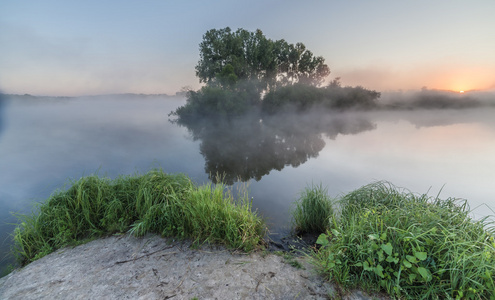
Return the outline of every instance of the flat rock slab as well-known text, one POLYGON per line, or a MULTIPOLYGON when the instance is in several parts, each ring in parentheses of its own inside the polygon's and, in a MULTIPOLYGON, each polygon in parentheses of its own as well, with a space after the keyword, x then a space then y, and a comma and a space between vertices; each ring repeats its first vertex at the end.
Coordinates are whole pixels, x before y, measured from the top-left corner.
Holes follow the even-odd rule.
MULTIPOLYGON (((315 274, 304 259, 298 259, 307 268, 299 270, 287 264, 282 257, 272 254, 265 255, 259 252, 248 254, 235 254, 221 247, 204 247, 200 249, 192 249, 189 242, 179 242, 156 236, 137 238, 126 235, 109 237, 97 240, 72 248, 61 249, 34 262, 0 279, 0 299, 190 299, 194 298, 203 299, 327 299, 337 294, 331 285, 315 274)), ((349 299, 371 299, 358 291, 348 296, 349 299)))

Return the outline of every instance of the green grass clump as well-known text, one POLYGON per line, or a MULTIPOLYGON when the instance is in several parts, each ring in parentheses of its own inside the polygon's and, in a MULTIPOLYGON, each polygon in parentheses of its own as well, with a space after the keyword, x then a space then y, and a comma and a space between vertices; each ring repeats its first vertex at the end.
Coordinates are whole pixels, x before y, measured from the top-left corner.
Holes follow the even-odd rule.
POLYGON ((331 200, 327 194, 327 190, 320 185, 316 186, 312 185, 311 187, 306 187, 301 194, 300 198, 295 202, 295 208, 292 213, 295 230, 298 234, 310 232, 315 233, 324 233, 329 227, 330 218, 332 217, 333 213, 332 204, 331 200))
POLYGON ((493 227, 489 228, 487 220, 474 221, 469 216, 469 209, 466 202, 453 199, 441 200, 400 190, 390 184, 379 182, 361 188, 342 197, 339 202, 341 211, 337 221, 327 233, 320 236, 317 243, 321 245, 320 250, 315 254, 316 262, 322 272, 329 278, 348 288, 359 286, 374 290, 383 290, 395 297, 414 299, 454 298, 459 299, 492 299, 495 292, 495 247, 493 227))
POLYGON ((143 175, 123 176, 113 180, 96 176, 84 177, 74 182, 68 190, 57 191, 38 207, 36 211, 29 215, 18 215, 20 222, 14 231, 14 253, 21 264, 26 264, 65 246, 77 244, 85 240, 100 237, 107 234, 129 232, 137 236, 149 233, 193 239, 195 243, 209 242, 222 243, 229 247, 249 251, 261 243, 265 229, 263 221, 251 211, 252 205, 246 194, 235 200, 230 189, 222 184, 195 186, 187 176, 182 174, 166 174, 160 170, 153 170, 143 175))

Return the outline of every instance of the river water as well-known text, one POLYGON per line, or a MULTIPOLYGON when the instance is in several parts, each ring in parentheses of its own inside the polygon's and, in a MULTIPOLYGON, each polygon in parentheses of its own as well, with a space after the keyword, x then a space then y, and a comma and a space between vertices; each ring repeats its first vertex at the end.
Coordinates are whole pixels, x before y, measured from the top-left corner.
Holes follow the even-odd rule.
POLYGON ((200 184, 213 179, 215 173, 223 173, 227 182, 248 182, 249 195, 253 198, 253 205, 266 220, 273 235, 284 234, 289 226, 291 206, 305 186, 322 183, 333 198, 375 181, 384 180, 418 193, 440 194, 440 198, 454 197, 467 199, 476 218, 494 214, 495 202, 495 109, 449 109, 331 113, 323 114, 312 113, 304 116, 285 115, 274 118, 233 120, 227 123, 214 120, 187 127, 170 122, 168 114, 185 103, 184 97, 125 95, 77 98, 40 98, 30 97, 4 98, 0 110, 0 266, 3 270, 12 260, 7 255, 15 220, 11 213, 29 213, 35 203, 43 202, 56 188, 62 188, 69 180, 96 173, 113 178, 121 174, 144 173, 157 166, 169 173, 183 172, 200 184))

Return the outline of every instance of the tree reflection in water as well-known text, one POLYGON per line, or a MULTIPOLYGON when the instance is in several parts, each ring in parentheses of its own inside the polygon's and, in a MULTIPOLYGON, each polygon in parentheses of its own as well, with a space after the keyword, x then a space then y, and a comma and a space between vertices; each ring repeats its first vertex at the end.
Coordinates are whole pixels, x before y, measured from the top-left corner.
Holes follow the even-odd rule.
POLYGON ((376 125, 360 114, 346 113, 333 113, 329 114, 311 113, 303 114, 280 114, 272 116, 263 116, 263 120, 257 115, 245 116, 237 118, 224 119, 220 118, 212 119, 205 118, 198 120, 178 121, 179 125, 187 127, 194 140, 201 140, 200 151, 205 159, 205 171, 214 183, 221 174, 223 183, 232 184, 237 181, 246 181, 253 179, 258 181, 272 170, 281 170, 286 166, 296 167, 304 163, 311 158, 316 158, 325 145, 324 136, 334 140, 338 135, 356 134, 364 131, 376 129, 376 125))

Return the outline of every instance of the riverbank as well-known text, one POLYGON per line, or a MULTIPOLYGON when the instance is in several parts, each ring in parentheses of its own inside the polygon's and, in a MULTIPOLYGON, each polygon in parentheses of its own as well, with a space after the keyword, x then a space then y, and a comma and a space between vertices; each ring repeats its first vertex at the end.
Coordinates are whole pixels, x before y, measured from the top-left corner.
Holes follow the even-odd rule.
POLYGON ((115 233, 130 233, 136 236, 142 236, 148 233, 192 239, 196 245, 204 242, 221 244, 233 249, 241 249, 248 252, 259 247, 263 240, 266 228, 262 219, 251 209, 252 205, 245 191, 239 191, 235 197, 232 189, 222 184, 196 186, 189 177, 183 174, 167 174, 157 168, 142 175, 122 176, 112 180, 94 175, 84 177, 72 183, 68 190, 59 190, 54 193, 31 215, 18 215, 20 223, 14 230, 14 254, 19 262, 23 265, 27 264, 68 245, 76 245, 86 240, 100 237, 115 233))
POLYGON ((294 258, 303 268, 294 267, 284 261, 284 257, 268 252, 255 251, 248 254, 241 252, 232 252, 221 246, 204 246, 194 250, 190 241, 174 241, 173 239, 150 235, 140 238, 128 235, 120 235, 98 239, 82 245, 60 249, 13 272, 0 280, 0 299, 324 299, 344 297, 344 299, 373 299, 358 290, 342 296, 335 287, 317 274, 305 258, 294 258))
MULTIPOLYGON (((222 184, 195 186, 187 176, 166 174, 159 170, 153 170, 144 175, 120 177, 114 180, 91 176, 79 179, 68 190, 56 192, 39 207, 39 212, 30 216, 20 216, 21 222, 15 230, 16 254, 20 263, 29 271, 34 262, 57 251, 60 263, 48 261, 31 275, 16 275, 19 281, 9 284, 41 294, 46 286, 53 287, 68 280, 68 290, 78 289, 74 295, 81 293, 80 282, 88 277, 94 278, 87 285, 87 289, 106 289, 118 282, 123 287, 108 293, 115 294, 132 286, 132 290, 141 285, 140 278, 153 275, 154 281, 145 283, 145 292, 163 285, 159 278, 170 276, 177 279, 175 289, 158 289, 159 297, 169 297, 185 284, 192 262, 200 262, 194 268, 202 266, 211 259, 195 255, 204 249, 186 256, 179 254, 204 245, 221 245, 220 252, 241 251, 249 260, 239 260, 229 252, 227 258, 215 251, 205 250, 220 257, 206 270, 199 271, 204 277, 193 276, 186 291, 196 291, 203 297, 215 298, 217 287, 226 281, 222 297, 247 285, 245 293, 229 295, 233 298, 267 298, 274 292, 273 299, 299 297, 300 293, 311 296, 334 295, 336 291, 325 289, 322 295, 303 281, 294 286, 294 276, 275 278, 275 274, 284 274, 289 271, 276 266, 266 269, 267 245, 290 250, 297 248, 295 244, 284 245, 266 241, 264 221, 251 209, 251 203, 246 193, 240 193, 240 197, 234 197, 232 190, 222 184), (170 237, 142 253, 149 241, 129 247, 126 242, 116 250, 105 245, 95 250, 91 248, 76 258, 66 258, 63 253, 74 253, 66 247, 79 245, 90 240, 111 236, 119 240, 130 234, 135 238, 150 234, 170 237), (152 256, 165 250, 171 250, 158 257, 147 266, 133 265, 138 260, 148 261, 152 256), (172 256, 173 265, 156 265, 164 257, 172 256), (268 285, 264 294, 259 294, 258 290, 262 281, 268 285), (183 242, 170 244, 171 238, 191 242, 185 248, 183 242), (131 268, 126 270, 114 266, 133 262, 131 268), (208 279, 217 276, 214 270, 221 270, 221 275, 210 284, 208 279), (110 280, 101 286, 100 276, 110 280), (83 278, 70 279, 74 274, 82 274, 83 278), (38 284, 41 280, 41 286, 30 287, 30 281, 38 284), (35 277, 46 275, 49 281, 35 277), (237 269, 237 265, 247 265, 244 269, 237 269), (246 282, 257 282, 255 288, 246 282), (66 274, 59 274, 60 270, 68 270, 66 274), (203 290, 206 284, 212 291, 203 290), (225 266, 235 261, 236 266, 225 266), (175 269, 180 273, 168 274, 175 269), (33 280, 25 279, 34 276, 33 280)), ((487 218, 480 220, 472 220, 466 200, 433 198, 425 194, 416 194, 386 182, 375 182, 335 199, 330 198, 322 185, 307 187, 296 202, 292 214, 296 233, 313 235, 314 239, 304 247, 313 247, 310 254, 321 277, 309 282, 319 282, 324 286, 323 278, 339 287, 338 297, 342 298, 341 289, 351 290, 355 288, 373 292, 386 292, 391 296, 410 299, 438 297, 455 298, 473 297, 486 298, 495 290, 495 257, 494 228, 487 218)), ((291 266, 300 266, 305 264, 292 259, 293 252, 281 254, 291 266)), ((132 298, 144 296, 147 300, 153 295, 133 294, 132 298)), ((196 297, 185 293, 185 297, 196 297)))

